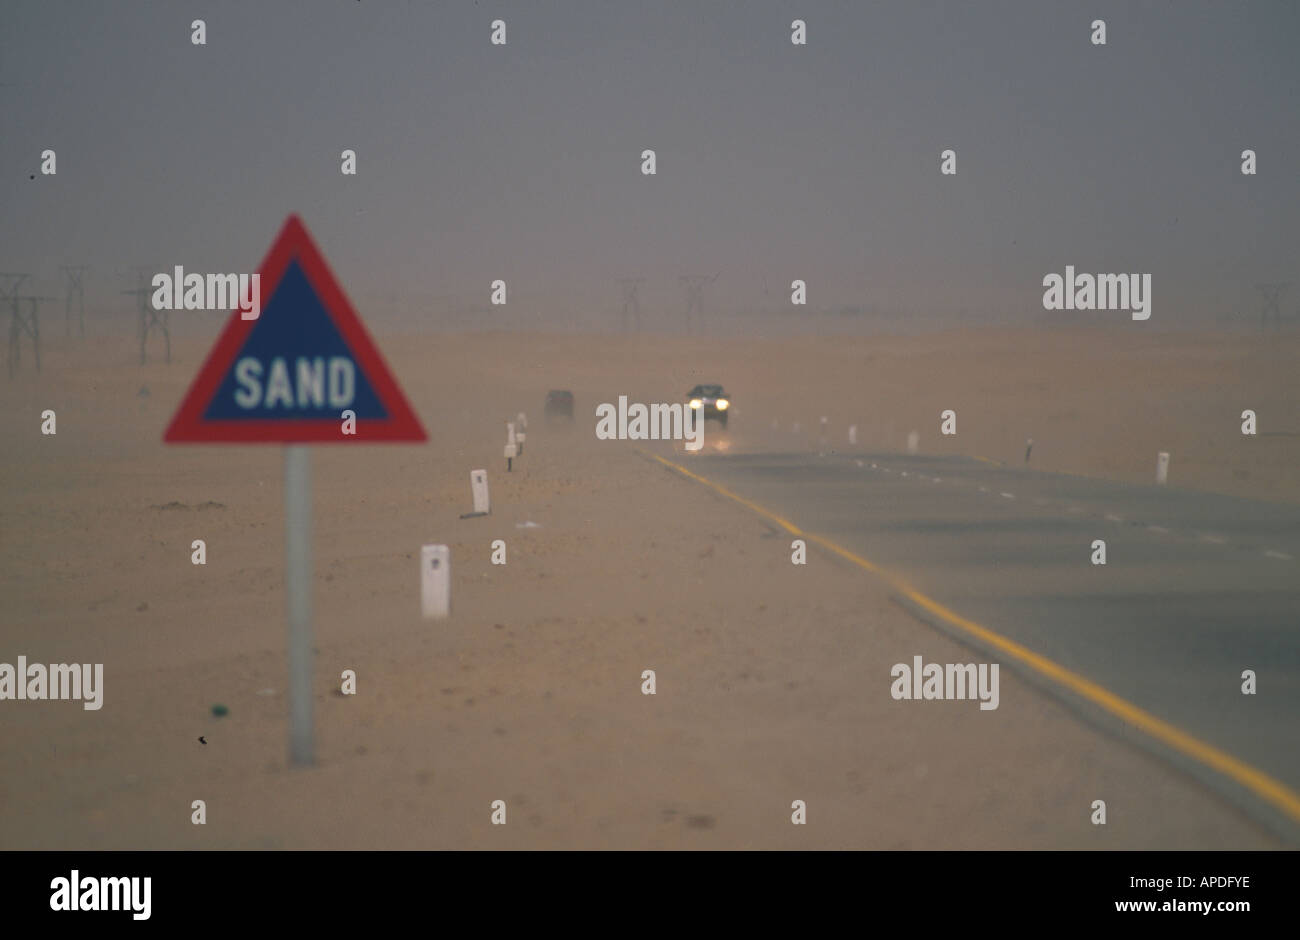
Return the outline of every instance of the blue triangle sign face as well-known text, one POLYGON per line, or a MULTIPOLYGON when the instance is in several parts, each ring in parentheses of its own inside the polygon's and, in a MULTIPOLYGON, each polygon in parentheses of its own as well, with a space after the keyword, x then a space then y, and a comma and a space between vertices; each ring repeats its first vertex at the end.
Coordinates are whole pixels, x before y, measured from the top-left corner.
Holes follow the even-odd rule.
POLYGON ((424 441, 425 433, 387 367, 299 219, 291 215, 259 271, 264 304, 257 320, 246 320, 235 310, 164 436, 166 442, 277 442, 424 441))
POLYGON ((203 420, 275 419, 285 417, 335 419, 342 409, 352 409, 359 421, 389 417, 365 375, 357 373, 346 344, 297 263, 293 261, 236 356, 236 368, 227 374, 204 413, 203 420))

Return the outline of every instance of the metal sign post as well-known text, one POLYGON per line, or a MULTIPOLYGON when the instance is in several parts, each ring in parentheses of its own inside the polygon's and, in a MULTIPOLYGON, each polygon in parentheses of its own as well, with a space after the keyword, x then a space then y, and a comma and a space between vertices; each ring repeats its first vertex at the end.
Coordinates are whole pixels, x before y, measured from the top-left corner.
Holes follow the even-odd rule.
POLYGON ((312 564, 311 544, 312 530, 312 506, 310 449, 303 445, 289 445, 285 449, 286 587, 288 622, 290 741, 291 762, 296 765, 310 765, 313 761, 312 679, 313 673, 312 608, 311 600, 312 564))

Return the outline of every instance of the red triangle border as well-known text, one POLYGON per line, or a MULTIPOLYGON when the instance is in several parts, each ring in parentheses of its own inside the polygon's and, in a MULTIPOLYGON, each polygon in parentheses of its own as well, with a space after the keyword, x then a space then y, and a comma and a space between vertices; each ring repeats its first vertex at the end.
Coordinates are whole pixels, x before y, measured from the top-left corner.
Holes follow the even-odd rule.
POLYGON ((186 394, 164 434, 164 443, 355 443, 427 441, 427 435, 384 360, 300 218, 290 214, 258 270, 264 299, 272 297, 291 261, 296 260, 388 415, 385 419, 356 420, 356 435, 343 435, 341 418, 203 420, 203 416, 257 321, 242 319, 239 309, 235 309, 186 394))

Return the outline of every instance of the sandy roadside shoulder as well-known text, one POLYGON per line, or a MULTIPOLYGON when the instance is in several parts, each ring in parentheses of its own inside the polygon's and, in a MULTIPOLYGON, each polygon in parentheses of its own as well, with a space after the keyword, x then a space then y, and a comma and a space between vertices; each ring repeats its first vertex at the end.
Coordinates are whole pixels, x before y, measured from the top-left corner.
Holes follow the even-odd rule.
MULTIPOLYGON (((629 442, 596 442, 584 431, 551 435, 537 427, 518 475, 495 474, 491 518, 460 520, 469 496, 455 449, 418 461, 399 451, 330 455, 317 463, 318 766, 285 768, 283 596, 276 570, 281 546, 272 457, 236 454, 196 464, 172 493, 189 510, 155 510, 154 542, 177 543, 202 513, 203 496, 232 474, 266 472, 270 486, 230 485, 222 530, 241 558, 179 588, 152 584, 148 567, 134 561, 116 573, 155 613, 181 615, 202 640, 175 634, 134 665, 111 650, 147 642, 124 603, 100 611, 121 630, 105 657, 113 662, 111 704, 89 720, 72 702, 5 711, 8 760, 0 780, 0 830, 5 848, 1264 848, 1276 843, 1215 797, 1165 765, 1086 726, 1057 703, 1003 670, 1000 708, 981 712, 975 702, 898 702, 889 697, 890 665, 919 654, 928 662, 969 662, 975 655, 906 615, 873 580, 815 552, 806 567, 790 564, 790 540, 757 517, 643 458, 629 442), (419 620, 413 552, 434 536, 453 548, 452 619, 432 625, 419 620), (1106 798, 1110 819, 1104 828, 1089 824, 1091 802, 1106 798), (342 669, 357 671, 358 695, 336 694, 342 669), (490 564, 490 541, 507 541, 508 565, 490 564), (494 800, 506 801, 507 826, 490 824, 494 800), (806 802, 808 825, 790 824, 794 800, 806 802), (206 801, 207 825, 190 824, 195 799, 206 801), (656 695, 642 695, 643 671, 655 671, 656 695), (229 706, 227 718, 210 716, 214 701, 229 706)), ((104 582, 48 594, 23 622, 53 624, 104 582)), ((97 497, 72 495, 68 513, 101 535, 122 523, 109 508, 90 514, 97 497)), ((9 637, 39 647, 38 633, 9 624, 9 637)))

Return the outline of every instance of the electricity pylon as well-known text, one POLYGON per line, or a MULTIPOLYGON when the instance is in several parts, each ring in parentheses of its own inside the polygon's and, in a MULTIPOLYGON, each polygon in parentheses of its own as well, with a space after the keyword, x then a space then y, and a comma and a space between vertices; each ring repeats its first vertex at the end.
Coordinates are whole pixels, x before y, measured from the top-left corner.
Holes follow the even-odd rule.
POLYGON ((60 267, 66 278, 65 317, 67 336, 71 338, 72 332, 71 322, 74 296, 77 302, 79 325, 79 336, 84 338, 84 287, 83 276, 89 265, 82 265, 74 266, 66 265, 60 267))
POLYGON ((624 333, 628 331, 629 316, 630 314, 634 330, 639 330, 641 325, 641 308, 638 296, 639 287, 645 280, 644 276, 634 278, 621 278, 617 280, 622 288, 623 305, 622 310, 622 326, 624 333))
POLYGON ((1267 329, 1269 315, 1272 314, 1274 325, 1280 327, 1282 317, 1280 308, 1281 296, 1290 283, 1257 284, 1256 286, 1261 295, 1261 329, 1267 329))
POLYGON ((687 330, 689 334, 694 332, 695 317, 697 313, 702 321, 703 315, 702 299, 704 288, 717 279, 718 275, 684 275, 678 278, 685 290, 687 305, 686 310, 687 330))
POLYGON ((156 330, 162 334, 165 342, 166 362, 170 364, 169 310, 155 310, 150 302, 151 288, 145 285, 145 268, 136 268, 139 286, 135 289, 123 291, 124 294, 136 296, 138 301, 139 321, 140 359, 142 366, 146 361, 146 349, 148 337, 152 331, 156 330))

